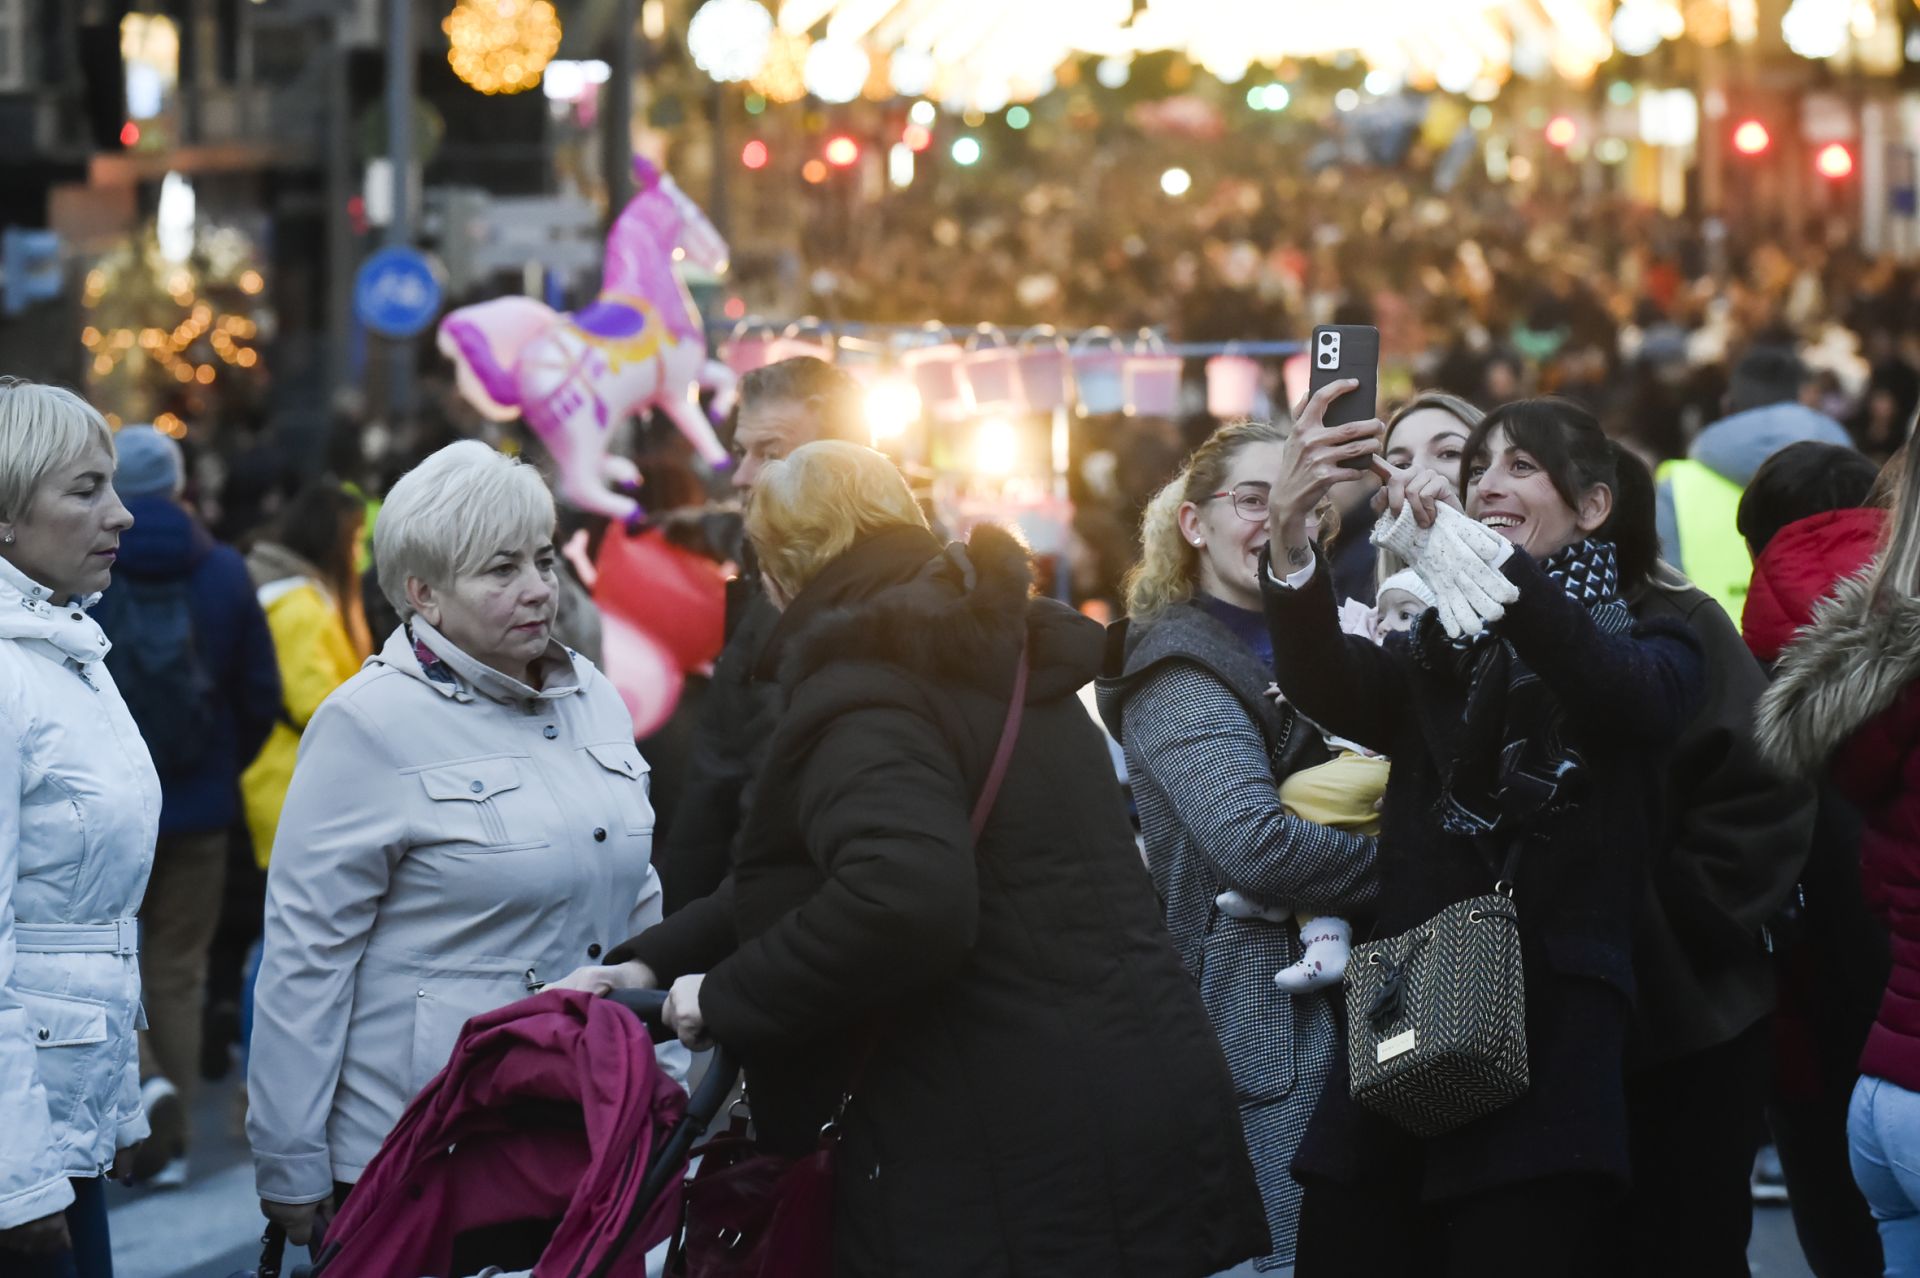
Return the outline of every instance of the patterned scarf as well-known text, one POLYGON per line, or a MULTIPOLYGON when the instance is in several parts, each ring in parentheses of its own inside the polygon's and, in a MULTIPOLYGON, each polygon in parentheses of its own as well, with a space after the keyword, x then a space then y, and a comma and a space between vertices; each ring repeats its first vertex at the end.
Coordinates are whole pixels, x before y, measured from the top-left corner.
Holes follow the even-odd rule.
MULTIPOLYGON (((1448 638, 1431 610, 1416 623, 1413 643, 1416 659, 1428 669, 1452 675, 1467 684, 1466 702, 1454 757, 1447 768, 1437 815, 1443 831, 1508 845, 1547 818, 1576 808, 1586 784, 1586 767, 1577 749, 1565 738, 1563 716, 1550 690, 1520 659, 1508 642, 1488 632, 1458 644, 1448 638)), ((1542 570, 1585 608, 1602 634, 1624 634, 1635 624, 1625 602, 1619 597, 1617 555, 1612 542, 1589 539, 1565 548, 1541 562, 1542 570)))

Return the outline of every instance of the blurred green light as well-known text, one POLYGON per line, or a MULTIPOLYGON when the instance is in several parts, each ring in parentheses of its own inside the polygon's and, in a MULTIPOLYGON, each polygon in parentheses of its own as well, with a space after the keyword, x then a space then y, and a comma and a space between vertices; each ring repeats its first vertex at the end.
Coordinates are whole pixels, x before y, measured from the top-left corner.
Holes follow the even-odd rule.
POLYGON ((1616 81, 1609 86, 1607 93, 1609 101, 1616 105, 1628 105, 1633 101, 1636 95, 1636 90, 1631 83, 1624 81, 1616 81))
POLYGON ((745 99, 745 109, 751 115, 758 115, 765 111, 767 105, 767 99, 759 93, 749 93, 745 99))
POLYGON ((1022 130, 1028 127, 1031 122, 1031 112, 1024 106, 1016 105, 1007 110, 1005 118, 1007 125, 1014 130, 1022 130))

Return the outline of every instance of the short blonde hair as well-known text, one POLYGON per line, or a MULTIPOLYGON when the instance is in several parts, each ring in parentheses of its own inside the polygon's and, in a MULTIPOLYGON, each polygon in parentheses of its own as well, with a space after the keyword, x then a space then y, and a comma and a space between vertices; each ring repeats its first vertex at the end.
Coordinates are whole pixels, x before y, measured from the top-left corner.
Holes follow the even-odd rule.
POLYGON ((860 539, 893 527, 928 528, 926 519, 892 460, 873 449, 843 441, 823 440, 801 446, 783 459, 768 464, 754 488, 747 507, 745 525, 765 573, 792 599, 824 568, 860 539))
POLYGON ((557 516, 552 496, 539 471, 478 441, 468 439, 438 450, 396 482, 379 510, 373 540, 374 563, 381 590, 404 622, 414 614, 406 592, 409 578, 417 578, 439 589, 461 576, 477 572, 499 551, 516 549, 553 536, 557 516))
POLYGON ((15 521, 29 515, 34 490, 48 474, 77 460, 92 443, 104 447, 111 461, 116 455, 112 431, 99 412, 74 392, 64 388, 8 377, 0 377, 0 520, 15 521))

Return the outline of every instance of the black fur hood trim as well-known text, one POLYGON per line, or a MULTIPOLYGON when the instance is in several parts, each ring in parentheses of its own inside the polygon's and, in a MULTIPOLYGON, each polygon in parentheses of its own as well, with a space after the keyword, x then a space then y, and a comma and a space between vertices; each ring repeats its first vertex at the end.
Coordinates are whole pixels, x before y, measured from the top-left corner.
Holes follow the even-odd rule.
POLYGON ((1013 534, 993 524, 975 527, 967 542, 940 547, 932 535, 918 529, 888 530, 856 544, 820 574, 791 605, 770 645, 762 671, 773 670, 788 688, 833 663, 872 662, 900 667, 918 675, 1003 692, 1010 681, 1024 626, 1030 642, 1030 703, 1073 693, 1097 674, 1104 636, 1100 625, 1053 600, 1033 597, 1034 576, 1029 549, 1013 534))

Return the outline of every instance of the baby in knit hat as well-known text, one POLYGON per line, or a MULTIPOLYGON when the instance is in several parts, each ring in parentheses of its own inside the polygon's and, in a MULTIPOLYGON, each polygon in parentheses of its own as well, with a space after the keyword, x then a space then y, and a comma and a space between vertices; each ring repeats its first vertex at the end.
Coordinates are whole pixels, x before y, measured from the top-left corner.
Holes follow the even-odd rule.
MULTIPOLYGON (((1326 763, 1292 773, 1279 787, 1280 804, 1287 813, 1329 828, 1376 837, 1381 829, 1381 807, 1389 772, 1389 760, 1343 738, 1322 733, 1334 757, 1326 763)), ((1275 984, 1289 993, 1304 993, 1338 983, 1343 977, 1351 947, 1351 927, 1346 920, 1332 916, 1296 915, 1282 906, 1262 904, 1235 890, 1218 895, 1215 906, 1231 917, 1284 922, 1297 919, 1304 950, 1300 960, 1274 975, 1275 984)), ((1410 629, 1421 614, 1434 605, 1434 591, 1410 568, 1382 582, 1374 609, 1350 600, 1340 614, 1344 630, 1377 643, 1410 629)))

